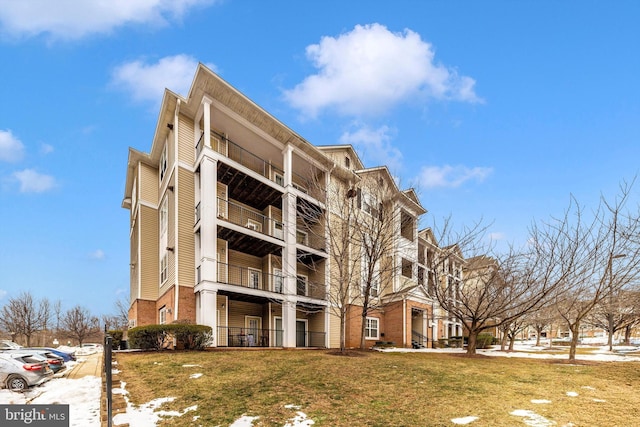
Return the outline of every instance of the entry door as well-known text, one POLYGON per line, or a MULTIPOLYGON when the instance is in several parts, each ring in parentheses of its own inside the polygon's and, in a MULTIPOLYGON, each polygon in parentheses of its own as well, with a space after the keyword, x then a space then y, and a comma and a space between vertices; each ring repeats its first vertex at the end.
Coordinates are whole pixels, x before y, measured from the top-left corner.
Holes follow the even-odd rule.
POLYGON ((247 340, 247 346, 254 346, 259 345, 260 341, 261 323, 261 317, 247 316, 245 318, 245 324, 247 340))
POLYGON ((296 320, 296 347, 307 347, 307 322, 304 320, 296 320))

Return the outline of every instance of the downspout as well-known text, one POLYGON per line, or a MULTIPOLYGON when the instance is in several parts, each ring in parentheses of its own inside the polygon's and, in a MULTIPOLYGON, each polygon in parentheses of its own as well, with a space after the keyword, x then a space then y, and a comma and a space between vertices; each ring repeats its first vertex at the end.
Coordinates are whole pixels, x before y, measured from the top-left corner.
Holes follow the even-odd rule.
POLYGON ((406 295, 405 295, 402 300, 403 304, 403 323, 402 321, 403 327, 403 348, 406 347, 407 341, 407 326, 406 322, 407 314, 406 310, 407 308, 406 299, 406 295))
POLYGON ((174 126, 173 130, 174 136, 174 163, 173 167, 174 171, 174 243, 175 252, 174 253, 179 255, 174 256, 175 283, 174 296, 174 320, 179 320, 179 265, 178 258, 180 253, 179 249, 178 226, 178 211, 179 189, 177 165, 178 163, 178 140, 180 99, 177 99, 173 122, 174 126))

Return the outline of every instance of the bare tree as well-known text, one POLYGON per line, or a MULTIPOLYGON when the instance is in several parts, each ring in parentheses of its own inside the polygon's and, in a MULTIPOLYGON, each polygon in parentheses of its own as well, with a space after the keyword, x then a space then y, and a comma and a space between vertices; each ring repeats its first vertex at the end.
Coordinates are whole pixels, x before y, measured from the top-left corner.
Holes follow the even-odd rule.
POLYGON ((102 322, 107 330, 126 330, 128 326, 128 299, 125 297, 121 297, 115 301, 114 306, 115 311, 111 314, 106 314, 101 317, 102 322))
POLYGON ((478 335, 482 332, 511 323, 540 308, 552 296, 555 289, 562 283, 561 276, 546 280, 538 280, 539 267, 538 258, 530 254, 531 248, 517 251, 510 247, 503 255, 495 253, 491 244, 486 237, 488 227, 480 222, 457 233, 452 233, 448 218, 443 223, 440 242, 450 242, 440 250, 429 269, 435 273, 433 293, 441 307, 453 317, 463 324, 468 334, 467 354, 475 354, 478 335), (454 257, 464 259, 463 268, 464 274, 461 281, 456 280, 457 271, 452 275, 448 268, 449 262, 454 257))
POLYGON ((99 331, 100 329, 97 317, 91 315, 87 309, 80 306, 75 306, 64 314, 62 321, 62 325, 69 337, 78 341, 81 346, 83 342, 88 336, 99 331))
POLYGON ((611 203, 603 197, 597 210, 588 218, 573 197, 564 218, 552 221, 543 228, 533 228, 532 239, 539 250, 538 254, 548 271, 563 270, 562 287, 555 296, 554 306, 562 320, 571 332, 569 359, 574 361, 580 334, 580 329, 593 309, 607 299, 614 296, 617 291, 637 282, 640 272, 640 246, 634 241, 640 232, 640 220, 637 214, 624 210, 629 198, 631 186, 625 183, 620 186, 620 195, 611 203))
MULTIPOLYGON (((344 170, 332 174, 330 183, 317 182, 315 187, 323 189, 327 208, 322 214, 325 220, 322 232, 327 238, 327 251, 331 264, 330 290, 327 296, 332 314, 340 319, 340 349, 343 353, 346 348, 346 327, 348 322, 358 316, 361 327, 360 334, 360 348, 365 349, 367 317, 384 306, 383 295, 392 291, 392 286, 399 269, 396 256, 401 249, 399 244, 403 218, 410 219, 409 214, 403 217, 396 199, 400 193, 385 167, 356 173, 344 170)), ((304 203, 298 203, 298 212, 306 222, 317 221, 319 213, 315 206, 304 203)))
POLYGON ((528 316, 528 325, 534 328, 536 332, 536 346, 540 346, 542 333, 546 330, 551 340, 551 332, 552 325, 556 315, 552 308, 548 305, 545 305, 528 316))
POLYGON ((34 334, 41 331, 46 325, 48 317, 48 301, 45 299, 39 302, 35 300, 30 292, 23 292, 16 297, 10 298, 8 302, 2 309, 0 321, 4 329, 10 332, 14 340, 16 335, 23 335, 26 339, 27 346, 31 346, 31 339, 34 334))

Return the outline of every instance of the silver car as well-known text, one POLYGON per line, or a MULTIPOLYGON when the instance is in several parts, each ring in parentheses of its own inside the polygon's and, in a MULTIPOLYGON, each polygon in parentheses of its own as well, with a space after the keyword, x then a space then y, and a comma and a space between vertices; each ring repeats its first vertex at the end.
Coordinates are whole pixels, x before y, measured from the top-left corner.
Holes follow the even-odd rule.
POLYGON ((52 378, 53 372, 50 368, 45 357, 41 355, 30 352, 0 352, 0 383, 5 388, 15 391, 25 391, 30 387, 39 385, 47 381, 52 378))

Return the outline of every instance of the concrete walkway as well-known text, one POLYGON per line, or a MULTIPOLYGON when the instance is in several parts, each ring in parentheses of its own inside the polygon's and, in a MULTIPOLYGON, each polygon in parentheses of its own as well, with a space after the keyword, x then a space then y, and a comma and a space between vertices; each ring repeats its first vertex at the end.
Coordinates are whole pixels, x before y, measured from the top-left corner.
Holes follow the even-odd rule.
POLYGON ((101 377, 103 365, 103 352, 99 352, 85 356, 77 356, 77 363, 72 368, 67 370, 63 375, 64 378, 76 379, 91 375, 94 376, 101 377))

